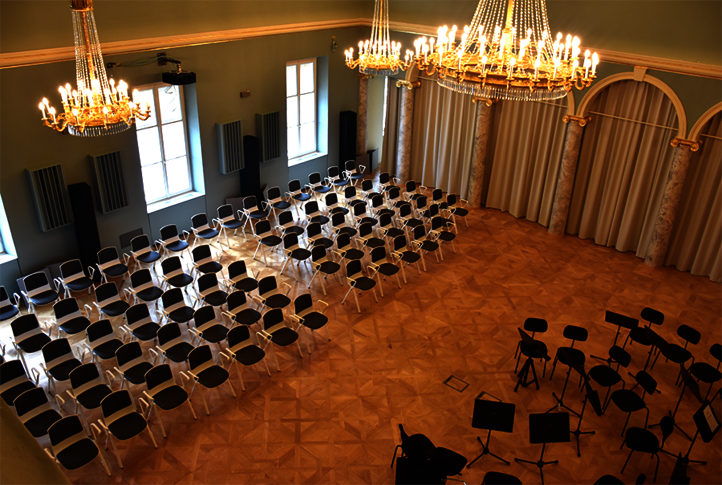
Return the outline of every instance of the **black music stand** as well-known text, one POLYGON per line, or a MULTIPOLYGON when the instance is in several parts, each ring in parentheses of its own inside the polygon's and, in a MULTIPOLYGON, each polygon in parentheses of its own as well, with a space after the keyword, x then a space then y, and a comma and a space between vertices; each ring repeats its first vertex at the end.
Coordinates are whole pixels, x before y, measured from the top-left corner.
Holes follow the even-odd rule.
MULTIPOLYGON (((551 392, 557 403, 546 412, 548 413, 556 409, 561 410, 562 407, 569 411, 577 416, 580 416, 580 414, 564 404, 563 400, 571 373, 573 368, 578 371, 582 376, 584 373, 584 369, 580 367, 580 362, 575 361, 571 354, 565 354, 570 364, 566 376, 565 381, 561 395, 557 396, 555 392, 551 392)), ((564 352, 564 348, 560 348, 558 352, 564 352)))
POLYGON ((538 391, 539 385, 533 361, 536 358, 544 359, 550 361, 551 359, 548 354, 544 351, 543 347, 521 328, 518 329, 523 344, 527 346, 531 351, 520 371, 519 371, 517 383, 513 392, 517 392, 519 386, 526 387, 534 383, 538 391), (533 375, 533 379, 528 382, 528 376, 530 369, 533 375))
POLYGON ((486 444, 484 444, 479 436, 476 437, 482 447, 482 452, 466 466, 468 468, 484 455, 488 454, 505 463, 510 466, 510 462, 491 452, 488 447, 492 430, 507 433, 512 433, 513 429, 515 414, 515 404, 502 402, 502 401, 489 394, 483 392, 475 398, 472 422, 472 427, 478 429, 483 429, 488 430, 486 444), (485 394, 498 400, 494 401, 481 399, 485 394))
MULTIPOLYGON (((689 435, 676 424, 675 418, 684 394, 687 388, 689 388, 692 395, 701 403, 705 402, 701 396, 699 385, 695 379, 691 375, 688 370, 681 366, 680 375, 683 385, 683 387, 675 408, 673 412, 668 411, 668 415, 672 418, 672 422, 675 428, 676 428, 686 437, 691 441, 692 439, 689 435)), ((649 426, 652 427, 659 426, 661 423, 657 423, 649 426)))
POLYGON ((577 362, 574 367, 580 374, 584 380, 585 396, 582 408, 579 414, 579 419, 577 429, 571 432, 576 438, 577 444, 577 449, 578 457, 581 457, 579 437, 586 434, 595 434, 595 431, 582 431, 580 430, 585 409, 588 402, 590 403, 597 416, 603 416, 603 411, 600 399, 597 391, 592 388, 589 377, 584 370, 582 365, 577 362))
POLYGON ((639 324, 639 320, 628 316, 609 311, 606 311, 605 316, 605 322, 613 324, 619 326, 615 336, 613 345, 616 345, 617 340, 621 330, 621 328, 625 328, 631 331, 632 329, 637 328, 639 324))
POLYGON ((688 458, 698 435, 701 435, 703 442, 709 443, 719 431, 721 426, 718 417, 715 415, 714 410, 709 401, 704 401, 702 405, 697 412, 693 415, 693 419, 697 428, 689 448, 686 454, 683 458, 685 464, 694 463, 705 465, 707 461, 692 460, 688 458))
POLYGON ((530 443, 535 444, 542 443, 543 445, 539 461, 535 462, 518 458, 514 458, 516 462, 528 463, 535 465, 540 468, 541 482, 544 485, 543 466, 550 464, 556 464, 559 460, 547 461, 543 461, 546 443, 551 443, 570 442, 570 433, 569 413, 545 413, 541 414, 529 414, 530 443))

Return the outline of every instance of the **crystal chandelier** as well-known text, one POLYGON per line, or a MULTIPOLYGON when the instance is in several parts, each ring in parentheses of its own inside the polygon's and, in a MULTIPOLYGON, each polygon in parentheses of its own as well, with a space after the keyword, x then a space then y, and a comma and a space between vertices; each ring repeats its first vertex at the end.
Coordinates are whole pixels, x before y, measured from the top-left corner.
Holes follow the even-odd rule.
POLYGON ((401 44, 390 40, 388 13, 388 0, 376 0, 371 36, 369 40, 359 42, 358 58, 354 60, 354 48, 345 51, 346 65, 353 70, 358 66, 360 73, 371 76, 378 75, 387 76, 397 74, 399 69, 406 70, 413 62, 413 52, 407 49, 404 61, 400 60, 401 44))
POLYGON ((595 78, 598 56, 586 50, 581 60, 580 38, 567 35, 565 39, 559 32, 554 40, 550 34, 546 10, 545 0, 480 0, 470 26, 465 26, 460 36, 460 43, 456 43, 457 27, 439 27, 437 39, 422 37, 415 42, 415 59, 420 70, 429 75, 438 72, 438 84, 455 91, 484 98, 504 100, 550 100, 562 98, 574 87, 581 90, 590 86, 595 78))
MULTIPOLYGON (((148 104, 143 111, 139 104, 129 99, 127 84, 121 80, 116 86, 114 80, 108 81, 102 56, 93 11, 93 0, 70 0, 72 14, 75 46, 77 89, 72 89, 69 83, 59 87, 64 111, 58 115, 45 97, 38 106, 42 113, 43 124, 61 133, 67 126, 69 134, 79 136, 97 136, 120 133, 130 128, 136 118, 146 120, 151 115, 148 104)), ((133 99, 137 100, 137 89, 133 94, 133 99)))

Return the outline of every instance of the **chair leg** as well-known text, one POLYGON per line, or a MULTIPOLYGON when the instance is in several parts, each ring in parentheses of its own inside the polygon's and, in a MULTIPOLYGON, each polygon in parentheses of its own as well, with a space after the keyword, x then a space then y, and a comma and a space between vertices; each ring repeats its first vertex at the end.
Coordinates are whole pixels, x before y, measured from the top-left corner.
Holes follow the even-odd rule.
POLYGON ((203 394, 203 392, 200 392, 201 397, 204 404, 204 405, 206 412, 207 415, 210 415, 209 409, 207 405, 207 403, 203 394))
POLYGON ((235 364, 236 369, 240 383, 241 383, 242 389, 243 391, 247 390, 245 388, 244 382, 242 378, 242 374, 241 370, 238 366, 238 361, 236 361, 235 364))
POLYGON ((383 298, 385 297, 383 292, 382 281, 380 278, 379 274, 377 273, 376 277, 377 275, 378 284, 380 289, 381 297, 383 298))
POLYGON ((150 428, 150 426, 147 426, 147 430, 150 436, 154 446, 157 450, 158 447, 153 434, 150 428))
POLYGON ((98 446, 98 452, 100 460, 108 476, 111 476, 111 473, 109 469, 102 453, 102 452, 98 446))
POLYGON ((624 473, 624 471, 631 457, 634 450, 631 450, 625 463, 621 471, 621 473, 624 473))
POLYGON ((401 284, 398 273, 397 271, 396 276, 399 289, 401 289, 401 284))
POLYGON ((313 338, 313 331, 311 331, 311 336, 307 336, 306 340, 307 348, 308 353, 311 354, 310 344, 310 340, 312 336, 313 338))
POLYGON ((372 292, 373 292, 376 303, 378 303, 378 300, 376 292, 375 293, 375 288, 372 288, 372 292))
POLYGON ((279 363, 273 345, 271 345, 271 351, 273 355, 275 361, 276 363, 278 373, 279 372, 281 371, 279 363))
MULTIPOLYGON (((113 439, 111 435, 108 435, 108 439, 109 439, 113 448, 114 453, 115 453, 119 468, 123 469, 123 464, 113 439)), ((148 428, 149 430, 149 425, 148 428)), ((107 447, 107 442, 106 445, 107 447)))
POLYGON ((162 436, 165 438, 167 438, 162 421, 160 415, 156 406, 153 406, 154 411, 160 427, 161 428, 162 436))
POLYGON ((197 416, 196 415, 190 399, 188 399, 187 402, 188 404, 194 419, 195 420, 197 420, 197 416))
POLYGON ((296 340, 297 348, 298 348, 300 357, 303 358, 303 356, 299 341, 299 339, 296 340))
POLYGON ((270 371, 268 367, 267 360, 266 362, 265 355, 263 359, 262 359, 267 370, 267 373, 270 378, 271 376, 271 375, 270 371))
POLYGON ((326 327, 327 333, 328 341, 331 341, 330 331, 329 330, 328 325, 324 326, 326 327))
MULTIPOLYGON (((408 284, 407 281, 405 273, 403 261, 400 266, 401 266, 401 272, 403 277, 404 283, 404 284, 408 284)), ((398 275, 397 276, 398 278, 398 275)))
POLYGON ((653 480, 653 482, 656 482, 657 475, 659 466, 660 458, 658 454, 655 454, 657 458, 657 463, 655 468, 655 472, 653 480))
POLYGON ((624 431, 625 431, 628 424, 628 422, 631 416, 631 412, 629 412, 627 417, 625 421, 624 427, 622 431, 621 436, 624 436, 624 431))
POLYGON ((227 382, 231 390, 231 393, 234 398, 237 397, 234 389, 230 380, 230 376, 227 382))
POLYGON ((353 292, 357 307, 358 312, 360 315, 361 311, 358 298, 358 294, 357 292, 353 292))

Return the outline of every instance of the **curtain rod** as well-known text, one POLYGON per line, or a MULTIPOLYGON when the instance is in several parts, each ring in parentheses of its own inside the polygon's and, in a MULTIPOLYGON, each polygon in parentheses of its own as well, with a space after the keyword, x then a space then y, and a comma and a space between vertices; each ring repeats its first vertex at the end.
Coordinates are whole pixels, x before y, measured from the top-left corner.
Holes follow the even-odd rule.
POLYGON ((589 111, 590 114, 595 114, 600 116, 612 118, 621 120, 626 121, 634 122, 635 123, 657 127, 668 130, 677 130, 677 127, 672 127, 654 124, 638 120, 630 119, 604 113, 589 111))
POLYGON ((712 135, 704 134, 700 134, 700 136, 707 137, 707 138, 711 138, 719 140, 722 140, 722 137, 720 137, 712 135))

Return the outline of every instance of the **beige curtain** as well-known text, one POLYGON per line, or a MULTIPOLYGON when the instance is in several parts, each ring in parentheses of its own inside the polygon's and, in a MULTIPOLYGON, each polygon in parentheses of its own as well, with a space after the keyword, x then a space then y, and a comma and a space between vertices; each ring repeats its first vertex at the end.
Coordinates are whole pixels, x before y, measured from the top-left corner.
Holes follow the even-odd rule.
POLYGON ((476 108, 471 96, 460 94, 439 86, 435 81, 421 79, 422 85, 415 93, 410 178, 428 187, 441 188, 446 192, 459 194, 463 197, 467 197, 471 161, 473 150, 473 140, 476 116, 476 108))
POLYGON ((566 232, 577 235, 581 238, 593 238, 597 244, 613 247, 620 251, 635 250, 638 256, 645 258, 671 162, 673 151, 669 141, 676 135, 677 119, 676 112, 671 102, 661 90, 648 83, 627 80, 612 84, 598 95, 589 108, 592 118, 584 132, 566 232))
POLYGON ((383 144, 380 165, 380 172, 388 172, 395 176, 396 168, 397 152, 399 133, 399 114, 400 96, 399 89, 396 85, 396 79, 392 78, 387 78, 387 97, 388 95, 385 117, 385 130, 383 138, 383 144))
POLYGON ((550 103, 544 102, 505 101, 498 103, 496 110, 494 152, 490 155, 491 171, 486 206, 508 212, 518 218, 522 217, 545 226, 549 224, 566 129, 566 124, 562 121, 567 109, 568 102, 565 98, 550 103))
POLYGON ((683 271, 689 270, 691 274, 709 276, 712 281, 720 282, 722 278, 722 145, 722 113, 717 113, 703 129, 701 138, 703 144, 699 151, 693 154, 680 202, 665 261, 665 265, 673 265, 683 271))

